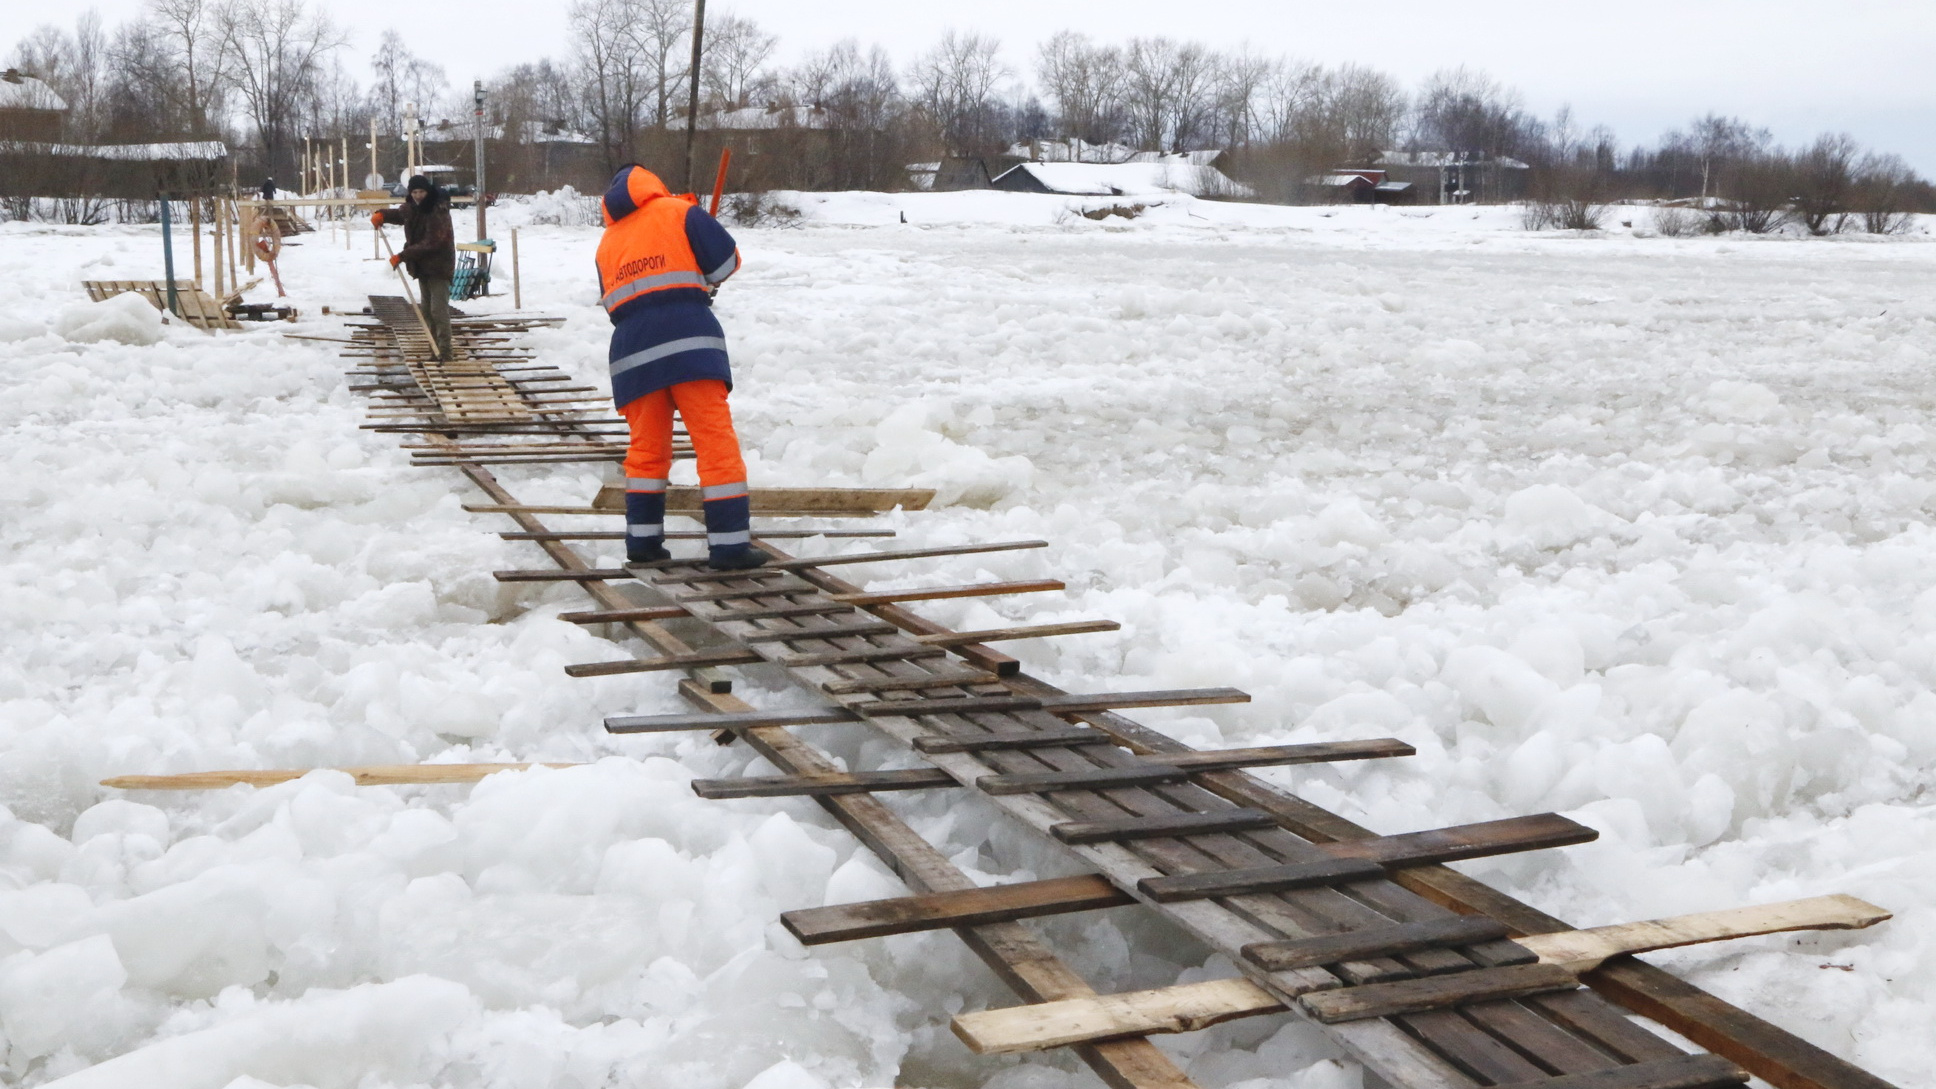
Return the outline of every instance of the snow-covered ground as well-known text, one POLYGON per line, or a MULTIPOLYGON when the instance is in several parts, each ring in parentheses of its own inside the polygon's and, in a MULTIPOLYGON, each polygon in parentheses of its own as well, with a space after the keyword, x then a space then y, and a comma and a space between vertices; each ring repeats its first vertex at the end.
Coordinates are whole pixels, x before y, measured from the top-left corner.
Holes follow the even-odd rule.
MULTIPOLYGON (((1896 920, 1861 934, 1758 940, 1661 957, 1691 978, 1905 1087, 1936 1087, 1936 811, 1925 797, 1936 752, 1936 431, 1928 423, 1936 251, 1921 233, 1894 240, 1658 239, 1641 219, 1594 237, 1525 234, 1512 210, 1283 209, 1180 201, 1094 223, 1063 198, 989 194, 799 196, 800 227, 739 231, 748 266, 720 297, 755 484, 934 485, 952 505, 896 519, 899 546, 1043 536, 1052 549, 894 567, 899 583, 1060 576, 1066 594, 923 605, 950 625, 1110 616, 1122 632, 1015 645, 1034 672, 1074 690, 1231 684, 1254 693, 1251 705, 1138 716, 1201 747, 1393 735, 1421 750, 1409 760, 1261 773, 1383 832, 1557 809, 1603 830, 1598 843, 1464 868, 1582 925, 1839 890, 1894 908, 1896 920)), ((585 602, 574 587, 495 584, 493 568, 540 566, 449 470, 412 469, 393 437, 365 432, 333 345, 280 336, 337 329, 320 311, 396 289, 363 232, 304 236, 283 262, 304 322, 212 338, 121 305, 84 303, 79 280, 159 277, 156 229, 0 226, 0 581, 0 1017, 7 1083, 82 1086, 661 1086, 776 1089, 1069 1085, 1073 1058, 975 1059, 945 1029, 948 1013, 1013 999, 951 934, 802 950, 775 923, 783 909, 897 894, 884 868, 806 801, 698 801, 686 780, 758 769, 702 738, 609 737, 603 714, 680 710, 667 677, 565 679, 562 664, 613 658, 615 648, 554 616, 585 602), (106 774, 512 758, 596 762, 458 787, 360 788, 324 772, 273 789, 131 796, 94 785, 106 774)), ((1316 1033, 1269 1017, 1163 1041, 1205 1089, 1351 1089, 1358 1076, 1316 1033)), ((527 225, 520 235, 526 305, 570 320, 531 339, 548 361, 596 379, 605 351, 587 228, 527 225)), ((1045 924, 1057 947, 1103 989, 1230 972, 1142 913, 1121 911, 1045 924)), ((1067 857, 981 807, 938 794, 888 798, 919 830, 989 881, 1071 871, 1067 857)), ((583 502, 598 483, 591 470, 505 470, 500 476, 530 502, 583 502)), ((808 731, 853 766, 879 766, 891 750, 847 728, 808 731)), ((753 676, 741 691, 762 707, 805 699, 753 676)), ((499 227, 554 217, 556 201, 503 208, 499 227)))

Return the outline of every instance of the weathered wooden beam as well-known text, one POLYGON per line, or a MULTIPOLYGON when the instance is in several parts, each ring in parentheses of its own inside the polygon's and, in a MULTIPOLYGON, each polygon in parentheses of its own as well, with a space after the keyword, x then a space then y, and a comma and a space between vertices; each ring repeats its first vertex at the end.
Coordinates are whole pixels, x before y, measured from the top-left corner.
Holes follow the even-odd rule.
POLYGON ((808 710, 798 711, 748 712, 733 714, 698 714, 607 717, 604 721, 606 731, 619 734, 805 725, 857 722, 859 717, 843 709, 834 708, 822 711, 808 710))
POLYGON ((1273 746, 1173 755, 1162 761, 1086 770, 990 775, 977 779, 977 788, 991 795, 1042 793, 1065 790, 1093 790, 1181 781, 1198 771, 1380 758, 1410 755, 1416 751, 1410 746, 1394 739, 1377 739, 1359 742, 1336 742, 1273 746))
MULTIPOLYGON (((751 511, 757 515, 781 510, 809 515, 865 515, 901 509, 910 511, 925 509, 937 493, 932 489, 807 488, 775 487, 758 487, 749 490, 751 511)), ((676 486, 667 489, 667 511, 701 511, 703 502, 702 490, 696 487, 676 486)), ((623 486, 607 484, 601 487, 593 502, 594 508, 624 510, 623 486)))
POLYGON ((1113 631, 1121 629, 1121 623, 1107 620, 1081 621, 1019 626, 915 636, 916 641, 929 645, 948 647, 984 643, 1113 631))
MULTIPOLYGON (((604 531, 547 531, 541 532, 507 531, 498 533, 500 539, 518 541, 623 541, 629 536, 626 530, 608 530, 604 531)), ((775 530, 760 531, 755 539, 766 540, 781 540, 819 537, 834 538, 883 538, 897 536, 894 530, 775 530)), ((664 535, 667 540, 703 540, 708 535, 703 531, 668 531, 664 535)))
POLYGON ((781 924, 807 946, 1101 909, 1136 903, 1135 899, 1097 875, 1086 875, 783 912, 781 924))
MULTIPOLYGON (((1360 863, 1361 876, 1340 875, 1339 882, 1382 877, 1382 867, 1425 864, 1570 845, 1593 840, 1598 832, 1556 814, 1544 814, 1339 844, 1318 845, 1337 863, 1360 863)), ((1260 893, 1327 883, 1313 880, 1313 874, 1322 874, 1324 863, 1302 863, 1145 878, 1138 886, 1152 901, 1168 902, 1260 893)), ((1176 754, 1165 757, 1173 761, 1192 754, 1176 754)))
POLYGON ((952 1026, 955 1035, 977 1054, 1001 1054, 1031 1051, 1151 1034, 1193 1032, 1236 1018, 1285 1011, 1280 998, 1252 981, 1240 977, 1131 992, 980 1011, 955 1016, 952 1026))
POLYGON ((690 614, 681 606, 654 606, 625 609, 563 613, 558 616, 558 620, 580 624, 595 624, 634 621, 674 619, 686 617, 690 614))
POLYGON ((976 752, 1058 747, 1094 744, 1115 744, 1114 739, 1104 732, 1086 728, 1013 731, 963 736, 945 736, 933 735, 916 737, 911 744, 914 749, 925 754, 976 752))
MULTIPOLYGON (((1277 827, 1271 815, 1254 809, 1233 808, 1206 812, 1126 817, 1111 819, 1068 821, 1051 826, 1049 833, 1061 842, 1074 845, 1152 838, 1215 834, 1231 834, 1277 827)), ((1106 734, 1091 730, 1090 734, 1114 743, 1106 734)))
POLYGON ((1207 688, 1203 689, 1157 690, 1039 697, 1010 695, 957 697, 884 701, 854 705, 856 712, 872 716, 1044 710, 1059 714, 1067 714, 1130 708, 1217 705, 1251 702, 1250 695, 1234 688, 1207 688))
POLYGON ((1265 971, 1289 971, 1316 966, 1397 956, 1413 952, 1489 942, 1505 938, 1509 932, 1505 925, 1482 915, 1453 917, 1247 945, 1241 951, 1245 959, 1265 971))
MULTIPOLYGON (((812 558, 797 558, 773 561, 760 570, 798 570, 870 562, 890 562, 960 555, 1043 548, 1049 546, 1046 540, 1018 541, 847 554, 812 558)), ((744 577, 745 572, 709 572, 686 577, 654 579, 658 583, 710 581, 744 577)))
MULTIPOLYGON (((871 620, 857 623, 828 625, 820 627, 800 627, 767 629, 737 636, 738 641, 748 645, 761 643, 788 642, 888 634, 894 634, 900 631, 897 626, 885 621, 871 620)), ((723 622, 726 618, 715 617, 715 621, 723 622)))
POLYGON ((938 769, 909 769, 868 772, 693 780, 692 787, 700 797, 711 799, 728 799, 762 797, 817 796, 904 790, 951 788, 959 785, 950 775, 938 769))
POLYGON ((776 659, 776 664, 791 668, 802 668, 888 661, 911 661, 942 656, 947 653, 945 648, 918 646, 871 646, 841 650, 795 654, 776 659))
MULTIPOLYGON (((820 689, 831 695, 840 695, 876 692, 906 691, 958 687, 969 687, 997 683, 1001 678, 986 669, 941 671, 919 676, 876 677, 824 682, 820 689)), ((864 704, 858 707, 864 710, 868 707, 864 704)))
POLYGON ((703 651, 669 655, 655 658, 579 664, 566 666, 564 670, 567 675, 579 678, 715 666, 759 663, 763 658, 751 651, 703 651))
POLYGON ((863 607, 911 602, 1051 591, 1066 589, 1066 584, 1060 580, 1050 579, 1027 580, 886 591, 838 593, 828 595, 832 600, 846 604, 863 607))
POLYGON ((1506 1000, 1578 988, 1577 974, 1557 965, 1540 963, 1499 967, 1314 992, 1298 997, 1299 1004, 1312 1018, 1327 1024, 1428 1012, 1473 1003, 1506 1000))
MULTIPOLYGON (((478 764, 428 764, 357 766, 330 769, 351 775, 359 785, 449 784, 473 783, 498 772, 523 770, 535 766, 558 768, 580 766, 572 763, 482 763, 478 764)), ((100 785, 125 790, 189 790, 222 789, 233 785, 269 786, 298 779, 318 768, 294 769, 218 770, 162 775, 123 775, 102 780, 100 785)))
POLYGON ((1804 930, 1864 929, 1893 917, 1887 910, 1849 895, 1832 895, 1584 929, 1523 937, 1518 943, 1537 954, 1541 961, 1561 964, 1577 972, 1590 971, 1611 957, 1740 937, 1804 930))
POLYGON ((1510 1083, 1500 1089, 1720 1089, 1745 1082, 1748 1074, 1728 1059, 1712 1054, 1698 1054, 1613 1067, 1608 1069, 1564 1075, 1533 1081, 1510 1083))

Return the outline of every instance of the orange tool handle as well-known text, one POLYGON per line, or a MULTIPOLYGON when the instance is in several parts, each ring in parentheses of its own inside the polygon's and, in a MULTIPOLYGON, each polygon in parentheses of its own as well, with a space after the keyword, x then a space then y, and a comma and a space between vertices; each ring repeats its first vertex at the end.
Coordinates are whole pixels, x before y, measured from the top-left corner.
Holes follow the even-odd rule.
POLYGON ((722 198, 731 157, 731 149, 723 147, 712 193, 709 213, 717 217, 722 198))

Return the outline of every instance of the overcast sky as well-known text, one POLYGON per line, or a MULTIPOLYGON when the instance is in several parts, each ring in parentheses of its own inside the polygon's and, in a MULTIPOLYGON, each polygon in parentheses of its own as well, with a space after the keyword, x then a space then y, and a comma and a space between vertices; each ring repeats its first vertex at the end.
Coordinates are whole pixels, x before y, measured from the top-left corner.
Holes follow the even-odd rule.
MULTIPOLYGON (((1900 153, 1927 176, 1936 177, 1936 4, 1928 0, 1631 0, 1615 5, 1590 5, 1551 0, 1383 0, 1374 4, 1272 0, 1091 0, 985 0, 947 5, 888 0, 710 0, 711 11, 734 10, 780 35, 782 62, 846 37, 883 44, 904 64, 950 26, 998 35, 1010 66, 1027 75, 1037 43, 1058 29, 1075 27, 1107 40, 1162 34, 1226 47, 1240 45, 1327 63, 1357 62, 1377 66, 1411 84, 1439 68, 1472 65, 1519 89, 1530 109, 1543 117, 1569 103, 1582 124, 1608 123, 1626 144, 1652 141, 1663 131, 1711 109, 1770 128, 1782 143, 1800 143, 1825 130, 1848 131, 1866 144, 1900 153)), ((368 78, 366 59, 385 27, 403 30, 413 50, 443 65, 456 86, 522 60, 565 53, 564 0, 324 0, 325 9, 353 35, 343 63, 360 81, 368 78)), ((0 45, 6 48, 58 7, 19 0, 0 0, 0 45)), ((95 6, 110 25, 137 13, 141 0, 103 0, 95 6)))

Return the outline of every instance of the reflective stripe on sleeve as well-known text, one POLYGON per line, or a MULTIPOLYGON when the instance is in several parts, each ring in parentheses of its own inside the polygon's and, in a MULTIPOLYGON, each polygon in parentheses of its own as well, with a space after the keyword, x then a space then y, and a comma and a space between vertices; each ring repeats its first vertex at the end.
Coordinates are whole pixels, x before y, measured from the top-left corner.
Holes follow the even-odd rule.
POLYGON ((643 492, 652 493, 665 491, 667 484, 667 479, 627 478, 625 484, 625 490, 629 492, 643 492))
POLYGON ((702 487, 702 497, 704 501, 710 501, 743 497, 749 495, 749 488, 745 481, 724 484, 707 486, 702 487))
POLYGON ((683 352, 710 348, 725 351, 727 346, 724 337, 690 337, 672 341, 622 357, 610 363, 610 373, 614 376, 637 367, 683 352))
POLYGON ((664 287, 686 286, 704 289, 708 284, 707 279, 696 272, 681 272, 664 273, 625 282, 615 287, 599 301, 608 312, 625 302, 638 295, 664 287))
POLYGON ((708 284, 716 284, 722 282, 736 272, 740 266, 740 259, 736 250, 733 255, 715 269, 705 274, 704 278, 708 284))

